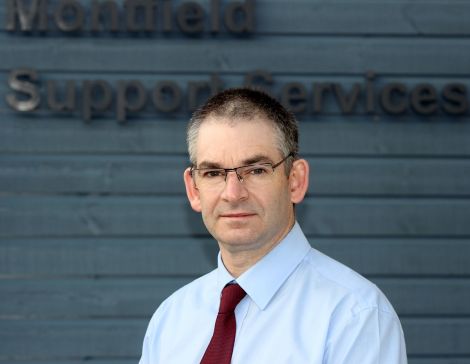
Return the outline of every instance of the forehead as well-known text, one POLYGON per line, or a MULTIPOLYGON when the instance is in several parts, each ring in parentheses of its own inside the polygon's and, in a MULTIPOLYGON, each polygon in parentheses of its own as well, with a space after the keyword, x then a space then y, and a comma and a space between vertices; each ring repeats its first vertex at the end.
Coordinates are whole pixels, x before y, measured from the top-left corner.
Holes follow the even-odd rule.
POLYGON ((198 163, 207 162, 217 163, 223 165, 236 165, 256 155, 261 155, 273 160, 282 155, 278 149, 278 140, 275 128, 270 121, 262 117, 256 117, 249 119, 236 119, 225 117, 209 116, 202 124, 199 130, 197 141, 196 156, 198 163))

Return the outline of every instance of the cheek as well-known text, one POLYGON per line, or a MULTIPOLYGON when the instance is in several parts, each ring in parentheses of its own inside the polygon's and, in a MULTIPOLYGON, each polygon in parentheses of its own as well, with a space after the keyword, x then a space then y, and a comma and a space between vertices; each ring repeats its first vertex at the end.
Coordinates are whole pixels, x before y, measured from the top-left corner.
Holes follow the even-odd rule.
POLYGON ((200 203, 202 216, 203 220, 207 223, 209 223, 214 214, 217 200, 216 198, 210 198, 209 196, 201 195, 200 198, 200 203))
POLYGON ((288 194, 285 189, 274 188, 264 191, 263 190, 263 194, 258 196, 257 201, 264 211, 264 214, 272 216, 272 217, 282 215, 286 209, 289 203, 289 198, 288 194))
POLYGON ((278 218, 282 218, 290 209, 292 204, 291 201, 290 191, 286 185, 284 185, 272 194, 277 197, 271 200, 270 208, 271 212, 275 214, 278 218))

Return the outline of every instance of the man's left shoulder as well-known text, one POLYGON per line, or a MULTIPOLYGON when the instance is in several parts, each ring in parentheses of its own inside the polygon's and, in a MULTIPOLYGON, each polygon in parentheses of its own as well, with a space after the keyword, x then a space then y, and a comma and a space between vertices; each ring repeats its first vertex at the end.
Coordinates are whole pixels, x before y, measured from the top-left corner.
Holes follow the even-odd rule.
POLYGON ((407 363, 404 335, 398 316, 387 298, 375 284, 345 265, 323 254, 312 248, 305 260, 310 278, 316 286, 311 291, 311 297, 321 296, 317 301, 326 300, 326 304, 320 304, 324 309, 324 321, 319 320, 325 324, 325 350, 324 363, 386 363, 403 364, 407 363))
POLYGON ((364 277, 360 274, 349 267, 322 253, 316 249, 312 249, 306 258, 306 263, 316 276, 318 280, 318 284, 322 287, 324 291, 334 296, 344 305, 348 305, 353 313, 358 312, 364 309, 370 309, 374 308, 382 312, 391 314, 395 316, 396 314, 391 304, 381 290, 372 282, 364 277))

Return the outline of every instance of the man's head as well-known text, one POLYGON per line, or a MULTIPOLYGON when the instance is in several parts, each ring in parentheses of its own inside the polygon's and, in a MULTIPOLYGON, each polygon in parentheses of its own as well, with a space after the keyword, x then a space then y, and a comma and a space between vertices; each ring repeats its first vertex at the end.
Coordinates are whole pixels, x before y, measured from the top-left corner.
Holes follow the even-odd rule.
MULTIPOLYGON (((210 99, 200 108, 194 113, 188 125, 187 134, 187 141, 190 160, 193 165, 197 165, 196 144, 199 129, 202 123, 207 120, 208 116, 220 117, 234 122, 241 119, 246 120, 251 120, 256 117, 260 117, 271 122, 276 134, 276 145, 282 155, 286 156, 291 153, 296 157, 298 153, 298 126, 294 115, 288 111, 275 99, 263 92, 247 88, 236 88, 224 91, 216 95, 210 99)), ((290 160, 285 164, 289 167, 292 164, 290 160)))
POLYGON ((188 197, 193 209, 201 213, 206 227, 219 243, 222 254, 242 252, 263 256, 285 236, 292 226, 295 220, 293 205, 302 201, 308 186, 308 165, 305 160, 292 157, 298 154, 298 136, 295 118, 276 101, 264 93, 247 89, 232 89, 215 96, 193 115, 188 130, 188 145, 192 166, 185 171, 184 178, 188 197))

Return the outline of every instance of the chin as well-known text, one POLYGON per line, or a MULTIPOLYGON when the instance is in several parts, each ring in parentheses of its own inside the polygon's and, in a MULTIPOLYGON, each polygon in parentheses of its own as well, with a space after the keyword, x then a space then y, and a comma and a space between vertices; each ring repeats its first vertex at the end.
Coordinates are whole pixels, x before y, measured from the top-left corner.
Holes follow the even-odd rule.
POLYGON ((219 236, 221 240, 228 241, 235 241, 233 242, 240 241, 240 242, 247 241, 252 241, 254 237, 252 233, 251 232, 241 228, 236 228, 238 229, 230 229, 228 232, 227 229, 226 229, 219 234, 217 235, 219 236))
POLYGON ((255 234, 251 231, 247 231, 242 229, 237 229, 236 231, 232 231, 228 232, 226 231, 218 235, 218 239, 217 240, 221 243, 226 246, 239 247, 245 247, 254 245, 258 246, 259 235, 255 234))

